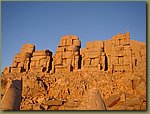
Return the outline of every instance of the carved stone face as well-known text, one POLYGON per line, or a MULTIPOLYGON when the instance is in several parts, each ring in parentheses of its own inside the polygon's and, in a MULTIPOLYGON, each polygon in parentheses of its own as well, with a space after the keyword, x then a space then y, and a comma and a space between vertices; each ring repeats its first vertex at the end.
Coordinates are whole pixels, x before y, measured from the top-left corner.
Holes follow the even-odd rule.
POLYGON ((32 44, 24 44, 22 47, 21 52, 20 50, 20 54, 29 53, 33 53, 35 50, 35 46, 32 44))

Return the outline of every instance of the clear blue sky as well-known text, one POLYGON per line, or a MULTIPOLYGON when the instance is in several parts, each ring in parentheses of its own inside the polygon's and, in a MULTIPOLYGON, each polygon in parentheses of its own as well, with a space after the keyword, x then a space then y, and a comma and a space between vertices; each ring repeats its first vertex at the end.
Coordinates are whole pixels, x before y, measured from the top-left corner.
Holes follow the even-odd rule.
POLYGON ((85 47, 85 43, 89 41, 110 39, 114 35, 118 33, 124 33, 128 30, 131 34, 131 39, 146 42, 146 2, 2 2, 2 62, 2 70, 6 66, 11 66, 13 58, 15 53, 19 53, 21 46, 26 43, 30 43, 35 44, 37 50, 50 49, 54 54, 60 39, 64 35, 71 34, 79 36, 82 43, 82 48, 85 47))

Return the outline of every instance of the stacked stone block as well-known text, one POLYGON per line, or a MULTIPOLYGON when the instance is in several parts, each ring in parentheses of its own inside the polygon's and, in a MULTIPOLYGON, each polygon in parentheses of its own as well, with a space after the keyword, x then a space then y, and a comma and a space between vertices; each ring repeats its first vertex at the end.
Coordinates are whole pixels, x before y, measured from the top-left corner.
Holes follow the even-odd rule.
POLYGON ((81 43, 78 37, 77 36, 69 35, 67 36, 62 37, 58 46, 56 50, 56 52, 53 57, 52 72, 56 72, 54 73, 61 72, 65 72, 70 71, 68 72, 79 69, 80 57, 80 51, 81 43))
POLYGON ((127 71, 132 72, 136 72, 134 71, 140 68, 138 67, 146 67, 146 45, 143 43, 131 40, 130 39, 130 34, 131 33, 127 32, 124 34, 120 33, 114 36, 110 40, 98 41, 88 42, 86 43, 86 47, 81 49, 81 53, 80 51, 81 43, 78 37, 76 36, 70 35, 64 36, 62 37, 54 55, 52 58, 52 54, 53 53, 48 50, 36 50, 35 52, 35 46, 31 44, 25 44, 20 51, 21 52, 15 55, 15 56, 11 67, 6 67, 3 72, 4 74, 8 74, 12 72, 19 72, 17 73, 29 71, 42 72, 51 72, 55 73, 60 72, 69 72, 75 70, 81 69, 88 70, 99 70, 115 72, 125 72, 127 71), (142 66, 141 65, 142 62, 142 66))
POLYGON ((35 46, 32 44, 25 44, 22 46, 22 50, 21 48, 20 53, 15 55, 12 65, 11 70, 11 72, 16 72, 20 73, 21 72, 28 71, 30 66, 30 60, 32 56, 32 54, 35 50, 35 46))
POLYGON ((49 72, 51 70, 52 56, 52 52, 48 50, 37 50, 33 53, 33 57, 31 58, 30 69, 31 72, 46 72, 44 71, 49 72))
POLYGON ((117 72, 123 72, 127 71, 132 72, 132 50, 130 44, 130 34, 131 33, 127 32, 124 34, 118 34, 112 37, 112 45, 111 60, 111 67, 112 71, 117 72))
POLYGON ((87 42, 86 44, 86 48, 84 48, 81 50, 82 62, 82 69, 87 70, 85 69, 90 70, 104 70, 106 69, 105 64, 105 57, 104 46, 104 42, 102 41, 95 41, 91 42, 87 42))

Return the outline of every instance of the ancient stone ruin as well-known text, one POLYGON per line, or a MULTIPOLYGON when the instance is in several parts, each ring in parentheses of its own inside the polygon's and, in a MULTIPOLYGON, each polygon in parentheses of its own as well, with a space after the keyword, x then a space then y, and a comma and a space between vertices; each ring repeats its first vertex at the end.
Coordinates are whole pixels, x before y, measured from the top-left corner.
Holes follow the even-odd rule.
POLYGON ((68 35, 62 37, 54 54, 50 51, 48 49, 44 50, 36 50, 35 45, 31 44, 24 44, 21 49, 20 53, 16 54, 14 58, 11 66, 5 68, 1 75, 2 75, 1 82, 2 92, 1 96, 2 100, 2 110, 146 110, 146 105, 147 101, 146 96, 146 44, 142 42, 135 41, 130 39, 130 33, 126 32, 125 34, 120 33, 114 36, 108 40, 87 42, 85 48, 81 48, 81 43, 78 36, 68 35))
POLYGON ((54 73, 63 72, 69 71, 68 72, 75 70, 78 70, 80 65, 79 66, 80 58, 80 50, 81 44, 79 38, 76 36, 69 35, 67 36, 62 37, 58 46, 56 50, 56 52, 53 57, 53 61, 52 70, 54 73))

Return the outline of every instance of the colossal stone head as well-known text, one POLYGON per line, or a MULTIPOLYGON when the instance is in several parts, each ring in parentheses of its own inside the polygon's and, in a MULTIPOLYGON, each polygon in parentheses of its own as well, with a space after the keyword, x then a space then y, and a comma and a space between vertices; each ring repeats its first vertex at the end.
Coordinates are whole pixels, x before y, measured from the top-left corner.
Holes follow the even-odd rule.
POLYGON ((20 52, 21 55, 24 54, 28 53, 31 54, 35 51, 35 45, 31 44, 24 44, 21 49, 20 52))

